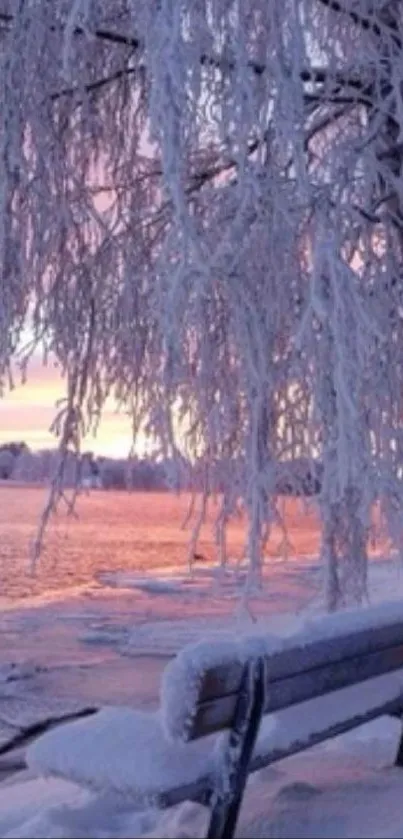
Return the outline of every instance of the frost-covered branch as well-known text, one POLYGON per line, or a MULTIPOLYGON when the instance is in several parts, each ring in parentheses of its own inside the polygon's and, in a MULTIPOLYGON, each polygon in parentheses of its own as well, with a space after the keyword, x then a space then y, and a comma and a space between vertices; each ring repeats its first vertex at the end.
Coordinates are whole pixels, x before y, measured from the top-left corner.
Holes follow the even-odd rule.
POLYGON ((318 487, 329 607, 365 596, 367 547, 372 505, 379 498, 385 530, 400 545, 403 380, 402 267, 403 196, 401 187, 403 114, 400 10, 394 2, 303 0, 158 1, 40 0, 34 4, 1 3, 0 144, 0 375, 6 389, 27 323, 31 333, 22 366, 36 345, 56 357, 66 378, 68 397, 54 426, 63 452, 77 448, 84 433, 95 428, 110 396, 130 412, 134 437, 140 430, 152 437, 159 457, 179 459, 182 452, 206 474, 204 496, 219 494, 216 538, 225 563, 225 526, 234 510, 242 508, 248 517, 247 551, 251 566, 250 585, 259 581, 270 526, 279 520, 278 487, 301 494, 296 465, 304 463, 312 476, 319 460, 323 468, 318 487))

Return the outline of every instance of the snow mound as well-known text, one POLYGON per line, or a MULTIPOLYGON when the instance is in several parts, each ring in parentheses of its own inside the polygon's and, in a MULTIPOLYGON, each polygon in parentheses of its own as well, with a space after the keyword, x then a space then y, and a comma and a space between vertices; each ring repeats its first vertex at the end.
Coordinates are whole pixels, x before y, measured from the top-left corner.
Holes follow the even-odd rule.
POLYGON ((183 589, 183 584, 185 580, 184 576, 178 578, 171 575, 160 578, 154 576, 139 576, 133 573, 127 572, 117 571, 115 572, 103 572, 98 575, 98 581, 102 584, 114 588, 118 588, 137 589, 152 593, 165 593, 172 594, 181 593, 183 589))
POLYGON ((59 804, 67 805, 72 802, 80 802, 88 800, 89 793, 67 781, 40 778, 31 780, 18 781, 12 785, 0 786, 0 836, 9 839, 13 837, 41 837, 45 839, 49 836, 56 837, 55 831, 50 829, 49 808, 56 809, 59 804), (42 828, 40 833, 35 828, 35 824, 40 823, 42 828))
POLYGON ((182 593, 182 586, 175 583, 175 582, 167 580, 166 581, 157 579, 153 580, 149 580, 138 581, 135 587, 141 590, 146 591, 157 594, 162 593, 169 593, 167 594, 176 593, 182 593))
POLYGON ((46 733, 30 746, 27 752, 27 762, 30 768, 46 776, 53 775, 68 779, 89 788, 117 793, 139 804, 149 803, 156 799, 168 788, 190 785, 209 773, 213 767, 213 740, 209 737, 196 743, 172 745, 165 740, 159 713, 151 713, 122 707, 116 708, 110 707, 99 712, 88 720, 80 720, 46 733))
POLYGON ((108 625, 104 626, 97 626, 91 629, 81 636, 80 640, 85 643, 94 645, 99 644, 105 644, 113 646, 120 646, 127 643, 129 638, 129 629, 125 626, 113 626, 108 625))
POLYGON ((74 784, 58 779, 17 779, 7 790, 0 787, 0 836, 4 839, 112 839, 130 839, 135 836, 150 839, 157 836, 161 839, 184 839, 192 837, 205 836, 208 813, 201 805, 187 802, 162 813, 154 808, 141 811, 134 810, 131 804, 125 804, 121 797, 112 794, 96 795, 81 789, 74 784))
MULTIPOLYGON (((58 779, 35 779, 27 781, 18 781, 12 786, 4 790, 0 789, 0 836, 4 839, 110 839, 129 839, 129 837, 153 835, 158 819, 158 811, 133 812, 132 808, 125 807, 120 798, 116 799, 113 795, 95 796, 72 783, 58 779)), ((176 823, 180 822, 177 816, 176 823)))
MULTIPOLYGON (((372 741, 372 724, 365 727, 369 753, 363 761, 346 736, 337 739, 343 741, 337 753, 321 747, 255 774, 247 786, 244 804, 241 810, 238 835, 261 837, 298 837, 304 839, 311 837, 376 837, 386 839, 403 839, 403 824, 401 802, 403 791, 403 774, 401 770, 384 766, 389 758, 383 751, 382 762, 372 760, 378 756, 379 740, 372 741)), ((199 805, 186 802, 162 813, 154 809, 134 812, 131 805, 112 795, 97 795, 81 791, 74 785, 54 779, 37 779, 28 783, 17 782, 13 789, 0 787, 0 835, 5 839, 126 839, 135 836, 145 839, 189 839, 206 835, 208 812, 199 805)), ((397 731, 399 724, 396 720, 382 720, 378 735, 384 743, 384 728, 393 723, 397 731)))
MULTIPOLYGON (((101 572, 97 575, 97 579, 100 584, 108 587, 122 589, 133 589, 150 594, 164 594, 178 596, 183 595, 197 599, 209 597, 213 594, 219 595, 228 600, 238 599, 244 590, 248 567, 248 560, 239 561, 232 558, 225 566, 221 566, 209 560, 195 563, 190 570, 186 571, 182 566, 172 566, 168 568, 155 568, 149 575, 140 575, 136 572, 122 571, 101 572)), ((320 567, 316 561, 311 570, 317 573, 320 567)), ((265 590, 259 590, 259 597, 265 598, 265 590)), ((270 562, 276 561, 271 558, 270 562)))

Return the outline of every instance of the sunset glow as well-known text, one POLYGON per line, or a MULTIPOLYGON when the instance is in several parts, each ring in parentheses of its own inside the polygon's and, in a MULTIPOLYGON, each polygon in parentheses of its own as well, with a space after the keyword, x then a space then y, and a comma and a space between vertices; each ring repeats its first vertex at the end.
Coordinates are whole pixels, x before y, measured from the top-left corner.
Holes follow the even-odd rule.
MULTIPOLYGON (((23 385, 17 376, 14 389, 6 393, 0 401, 0 443, 24 440, 31 449, 52 448, 57 445, 57 439, 49 430, 57 411, 56 401, 64 396, 64 383, 59 371, 53 363, 45 367, 40 358, 35 357, 30 364, 27 380, 23 385)), ((96 437, 92 436, 85 438, 84 447, 99 455, 105 455, 113 457, 124 457, 128 455, 131 445, 130 419, 121 412, 117 414, 112 403, 106 408, 96 437)), ((146 440, 138 439, 135 451, 140 455, 146 451, 146 440)))

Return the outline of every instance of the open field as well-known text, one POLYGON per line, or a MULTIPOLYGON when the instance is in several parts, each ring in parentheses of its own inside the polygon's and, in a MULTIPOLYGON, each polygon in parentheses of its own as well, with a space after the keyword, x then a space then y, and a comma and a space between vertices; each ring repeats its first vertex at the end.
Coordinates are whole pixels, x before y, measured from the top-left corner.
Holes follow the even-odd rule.
MULTIPOLYGON (((20 598, 94 581, 99 573, 112 570, 126 570, 143 571, 166 566, 185 566, 190 529, 182 529, 190 499, 186 494, 180 497, 166 493, 134 493, 94 491, 91 495, 81 495, 77 503, 78 518, 67 517, 63 509, 52 521, 47 532, 43 554, 33 577, 30 571, 30 548, 46 498, 46 490, 42 488, 5 485, 0 486, 0 598, 20 598)), ((318 553, 319 536, 315 515, 303 511, 301 503, 287 500, 285 508, 292 556, 312 556, 318 553)), ((243 520, 236 520, 230 526, 228 543, 231 556, 242 556, 245 534, 245 526, 243 520)), ((203 528, 199 545, 200 550, 207 559, 215 560, 213 529, 214 509, 212 505, 207 524, 203 528)), ((281 553, 282 533, 274 528, 267 550, 268 557, 278 557, 281 553)))

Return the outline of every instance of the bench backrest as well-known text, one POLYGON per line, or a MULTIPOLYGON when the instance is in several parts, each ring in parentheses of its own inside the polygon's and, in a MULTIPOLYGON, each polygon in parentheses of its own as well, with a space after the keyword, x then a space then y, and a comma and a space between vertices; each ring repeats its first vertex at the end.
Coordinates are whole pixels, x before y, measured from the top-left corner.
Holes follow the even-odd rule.
POLYGON ((358 613, 355 621, 350 616, 324 620, 288 639, 258 636, 215 644, 207 642, 185 648, 166 670, 162 695, 162 710, 166 730, 170 738, 192 740, 231 727, 245 666, 254 658, 264 658, 266 690, 264 713, 269 713, 393 671, 403 667, 403 608, 394 604, 389 612, 377 609, 367 609, 358 613))

